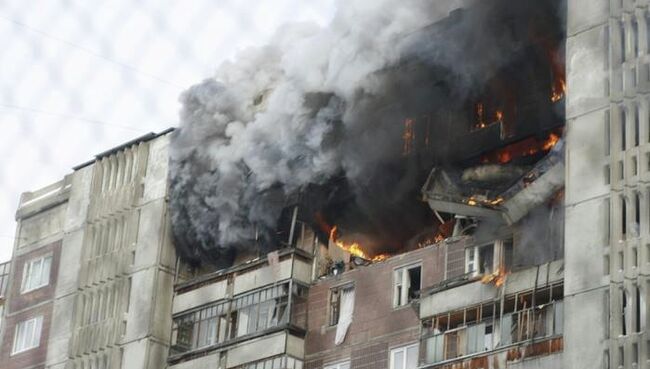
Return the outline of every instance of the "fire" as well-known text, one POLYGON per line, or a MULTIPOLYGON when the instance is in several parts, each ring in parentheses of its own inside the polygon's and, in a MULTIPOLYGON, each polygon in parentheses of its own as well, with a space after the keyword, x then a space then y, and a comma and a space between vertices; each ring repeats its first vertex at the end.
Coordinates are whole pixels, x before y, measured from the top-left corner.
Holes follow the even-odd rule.
POLYGON ((550 62, 553 75, 553 80, 551 88, 551 101, 555 103, 559 101, 564 98, 566 91, 566 76, 565 67, 562 58, 559 54, 561 49, 547 46, 547 50, 548 56, 550 62))
POLYGON ((495 117, 496 121, 501 122, 503 122, 503 112, 501 110, 497 110, 495 114, 495 117))
POLYGON ((496 287, 500 287, 504 284, 508 274, 504 267, 501 267, 498 269, 493 273, 484 275, 481 279, 481 282, 484 284, 494 283, 496 287))
POLYGON ((554 134, 556 133, 551 133, 549 137, 544 143, 542 147, 543 152, 544 151, 549 151, 557 144, 560 139, 559 135, 554 134))
POLYGON ((338 239, 337 234, 337 226, 334 226, 330 232, 330 241, 340 248, 353 255, 361 258, 366 260, 370 260, 376 262, 382 261, 387 259, 391 256, 387 254, 380 254, 372 257, 366 253, 358 242, 347 243, 338 239))
POLYGON ((512 144, 492 152, 482 157, 481 162, 484 163, 495 163, 506 164, 516 158, 517 158, 535 155, 541 152, 548 152, 559 142, 561 133, 553 132, 545 139, 541 141, 534 137, 530 137, 521 141, 512 144))
POLYGON ((476 106, 476 111, 477 119, 476 128, 484 128, 488 125, 487 124, 484 118, 484 104, 479 102, 476 106))
POLYGON ((467 204, 473 206, 481 205, 488 206, 497 206, 503 203, 504 202, 504 198, 500 197, 498 197, 494 199, 489 199, 484 197, 472 196, 467 199, 467 204))
POLYGON ((402 152, 405 156, 409 154, 413 151, 413 145, 415 138, 415 132, 414 128, 415 122, 413 119, 406 119, 404 122, 404 132, 402 137, 403 139, 403 150, 402 152))
POLYGON ((553 84, 552 88, 551 101, 553 102, 557 102, 561 100, 564 96, 566 91, 566 82, 563 80, 558 81, 558 82, 553 84))

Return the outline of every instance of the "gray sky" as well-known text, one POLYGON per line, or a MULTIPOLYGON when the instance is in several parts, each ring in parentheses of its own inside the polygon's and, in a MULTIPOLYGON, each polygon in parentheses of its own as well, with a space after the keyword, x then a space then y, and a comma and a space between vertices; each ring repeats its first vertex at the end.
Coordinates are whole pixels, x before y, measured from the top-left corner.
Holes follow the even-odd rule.
POLYGON ((290 21, 310 21, 325 25, 333 15, 335 0, 302 1, 292 0, 263 0, 256 2, 229 0, 155 0, 128 1, 124 0, 3 0, 0 4, 0 39, 3 45, 0 57, 0 119, 2 130, 0 136, 0 262, 11 258, 15 227, 14 214, 20 193, 40 188, 60 179, 75 165, 89 160, 96 154, 147 132, 157 132, 177 124, 178 96, 181 91, 211 75, 218 64, 246 47, 263 44, 278 26, 290 21))

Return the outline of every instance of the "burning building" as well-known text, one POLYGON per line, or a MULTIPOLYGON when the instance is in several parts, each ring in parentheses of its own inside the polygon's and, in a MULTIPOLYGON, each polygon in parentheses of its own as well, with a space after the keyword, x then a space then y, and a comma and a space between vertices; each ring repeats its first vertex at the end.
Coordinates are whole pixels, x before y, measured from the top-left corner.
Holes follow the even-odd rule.
POLYGON ((244 52, 236 62, 224 64, 216 75, 183 93, 180 128, 142 138, 101 154, 55 185, 23 195, 17 214, 19 239, 11 266, 0 357, 9 367, 116 368, 329 368, 635 368, 647 365, 650 348, 646 330, 650 259, 647 192, 649 117, 644 93, 649 85, 647 1, 549 1, 521 4, 503 0, 426 2, 381 0, 344 2, 328 30, 293 24, 280 31, 268 46, 244 52))

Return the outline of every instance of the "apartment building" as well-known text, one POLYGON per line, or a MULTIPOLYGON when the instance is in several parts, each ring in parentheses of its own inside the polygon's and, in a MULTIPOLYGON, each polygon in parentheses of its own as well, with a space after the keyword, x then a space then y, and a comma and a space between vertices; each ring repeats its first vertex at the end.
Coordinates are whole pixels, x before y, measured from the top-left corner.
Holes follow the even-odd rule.
POLYGON ((170 316, 175 257, 166 226, 165 198, 167 183, 167 151, 168 132, 142 137, 96 156, 93 160, 79 166, 62 180, 39 190, 22 194, 16 216, 18 225, 9 276, 2 276, 2 285, 7 285, 0 350, 0 360, 3 368, 63 368, 70 369, 159 368, 164 367, 168 351, 171 326, 170 316))
MULTIPOLYGON (((564 188, 563 219, 547 228, 558 232, 534 243, 523 239, 520 221, 530 209, 511 207, 504 210, 510 221, 490 237, 459 231, 374 263, 337 248, 331 240, 318 239, 297 216, 295 230, 282 249, 268 254, 241 255, 233 266, 220 270, 188 267, 176 259, 169 231, 166 205, 169 132, 141 138, 99 155, 56 184, 23 195, 17 213, 18 229, 5 297, 1 332, 0 362, 8 368, 313 368, 338 369, 363 368, 641 368, 650 365, 650 339, 647 334, 650 255, 650 194, 648 190, 650 159, 649 4, 647 0, 567 0, 566 17, 566 59, 567 91, 557 108, 566 110, 562 167, 555 162, 539 170, 537 179, 517 189, 564 188), (542 180, 554 170, 564 173, 562 183, 542 180)), ((442 199, 443 182, 433 181, 425 185, 431 210, 448 214, 444 220, 470 224, 472 219, 502 217, 491 207, 442 199)), ((504 130, 496 123, 474 135, 500 134, 504 130)), ((543 126, 544 132, 558 127, 543 126)))

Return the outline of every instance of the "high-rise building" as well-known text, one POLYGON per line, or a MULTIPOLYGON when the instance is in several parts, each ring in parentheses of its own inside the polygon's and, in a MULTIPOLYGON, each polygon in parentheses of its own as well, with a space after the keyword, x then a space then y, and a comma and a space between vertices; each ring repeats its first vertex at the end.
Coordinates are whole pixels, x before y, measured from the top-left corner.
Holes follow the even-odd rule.
MULTIPOLYGON (((532 75, 519 60, 503 68, 503 76, 523 73, 516 83, 522 99, 555 111, 556 115, 538 115, 526 131, 516 131, 505 113, 491 106, 490 95, 497 95, 503 86, 495 81, 484 93, 486 103, 468 104, 478 114, 461 136, 449 138, 456 144, 449 152, 471 163, 479 152, 481 163, 504 162, 525 158, 526 167, 508 186, 474 193, 446 167, 433 168, 422 188, 422 196, 439 221, 439 228, 398 253, 371 257, 335 237, 336 229, 326 229, 330 239, 323 239, 303 215, 300 205, 289 207, 287 229, 282 232, 282 247, 270 253, 242 253, 229 268, 191 267, 175 256, 167 204, 170 131, 143 137, 101 154, 52 186, 23 194, 16 215, 18 223, 13 259, 7 266, 8 281, 0 330, 0 361, 2 368, 116 369, 121 368, 220 369, 481 368, 644 368, 650 364, 650 339, 647 334, 650 263, 650 102, 650 3, 646 0, 567 0, 558 33, 565 42, 566 84, 552 64, 547 77, 535 63, 532 75), (499 225, 490 234, 475 232, 481 221, 499 225)), ((405 126, 405 155, 417 150, 419 120, 413 117, 405 126)), ((425 31, 437 33, 472 9, 457 11, 425 31)), ((512 107, 528 119, 529 104, 512 107)))
POLYGON ((4 311, 0 360, 2 368, 64 368, 68 369, 159 368, 164 367, 171 329, 171 303, 175 265, 175 254, 170 242, 166 216, 167 158, 167 131, 157 135, 145 136, 99 155, 93 160, 77 167, 62 180, 40 190, 23 194, 16 215, 18 224, 4 311))

